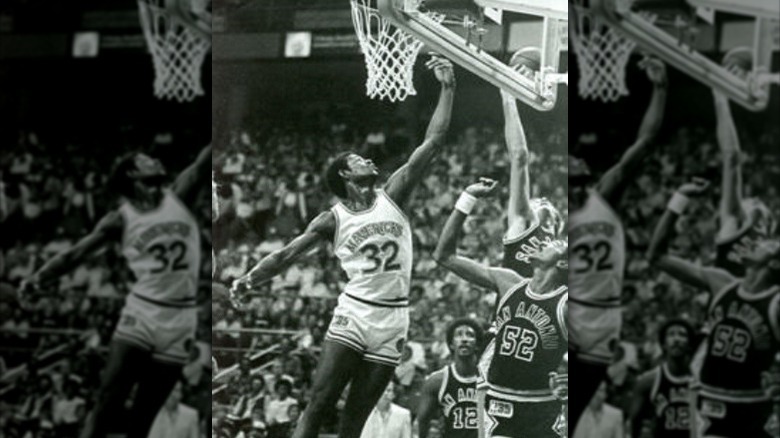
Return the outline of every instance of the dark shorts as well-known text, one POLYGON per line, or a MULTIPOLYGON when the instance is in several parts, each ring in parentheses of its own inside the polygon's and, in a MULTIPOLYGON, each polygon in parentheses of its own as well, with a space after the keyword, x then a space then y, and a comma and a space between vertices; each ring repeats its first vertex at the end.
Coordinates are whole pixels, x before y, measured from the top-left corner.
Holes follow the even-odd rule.
POLYGON ((777 437, 778 418, 773 418, 773 406, 771 402, 739 403, 719 400, 699 394, 696 401, 695 423, 696 427, 695 438, 773 438, 777 437))
POLYGON ((487 394, 485 398, 485 423, 486 437, 491 438, 557 438, 561 437, 555 430, 562 411, 562 405, 560 401, 538 402, 525 402, 513 401, 487 394))

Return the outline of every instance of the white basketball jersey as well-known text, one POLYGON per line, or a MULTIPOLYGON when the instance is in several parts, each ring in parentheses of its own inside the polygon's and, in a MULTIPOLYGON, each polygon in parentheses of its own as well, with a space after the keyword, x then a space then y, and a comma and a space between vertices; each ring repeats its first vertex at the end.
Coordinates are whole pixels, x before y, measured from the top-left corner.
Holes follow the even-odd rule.
POLYGON ((612 350, 617 346, 621 324, 621 297, 626 259, 625 236, 621 220, 603 198, 595 191, 591 191, 584 207, 570 215, 568 236, 570 243, 569 285, 570 291, 569 324, 570 340, 577 349, 581 358, 599 362, 611 362, 612 350))
POLYGON ((171 191, 165 190, 161 205, 153 211, 140 212, 129 203, 124 203, 119 210, 123 217, 125 226, 122 243, 122 253, 135 277, 135 282, 131 287, 131 294, 150 302, 163 305, 186 306, 195 304, 201 257, 201 244, 198 224, 190 212, 171 191))
POLYGON ((335 255, 340 259, 342 268, 346 271, 349 281, 345 288, 344 293, 353 298, 367 303, 395 307, 408 305, 408 301, 411 277, 413 251, 411 226, 405 214, 395 204, 383 190, 376 190, 377 196, 373 207, 363 212, 353 212, 340 203, 331 208, 338 222, 334 247, 335 255))

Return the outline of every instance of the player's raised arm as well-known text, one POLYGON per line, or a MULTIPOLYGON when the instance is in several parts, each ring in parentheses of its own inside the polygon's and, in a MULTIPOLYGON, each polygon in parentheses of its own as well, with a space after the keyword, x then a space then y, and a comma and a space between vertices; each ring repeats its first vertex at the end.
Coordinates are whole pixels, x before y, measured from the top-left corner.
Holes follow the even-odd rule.
POLYGON ((719 269, 705 268, 681 258, 667 254, 668 246, 673 234, 675 223, 687 206, 692 196, 699 196, 707 190, 709 184, 706 180, 697 179, 681 186, 670 201, 667 208, 653 234, 648 253, 649 260, 659 268, 678 280, 682 282, 704 290, 715 290, 732 282, 733 278, 725 271, 719 269))
POLYGON ((326 211, 317 216, 308 226, 304 233, 294 239, 281 249, 270 254, 264 258, 243 277, 236 280, 231 289, 231 293, 236 293, 240 285, 245 284, 251 288, 263 284, 290 267, 295 260, 310 250, 321 241, 333 238, 336 228, 336 220, 334 214, 330 211, 326 211))
POLYGON ((430 423, 436 416, 439 409, 438 393, 442 384, 443 376, 442 372, 435 372, 426 379, 420 392, 420 396, 417 415, 418 429, 418 438, 427 438, 430 431, 430 423))
POLYGON ((659 60, 652 58, 647 58, 639 65, 647 71, 649 78, 653 84, 653 91, 651 101, 643 119, 636 141, 624 154, 620 161, 607 172, 600 180, 597 189, 601 195, 611 204, 616 204, 622 194, 626 181, 634 177, 639 166, 649 153, 650 147, 662 124, 667 98, 667 77, 665 65, 659 60))
POLYGON ((530 204, 530 185, 528 169, 529 155, 526 138, 517 107, 515 98, 502 90, 501 94, 505 123, 505 135, 510 161, 510 189, 508 207, 508 236, 514 235, 526 229, 535 219, 535 213, 530 204))
POLYGON ((500 293, 497 276, 504 275, 513 275, 517 277, 517 282, 521 280, 520 276, 513 272, 505 269, 490 268, 465 257, 457 255, 457 248, 460 232, 467 217, 470 213, 478 199, 490 195, 495 189, 498 182, 485 178, 481 178, 479 183, 473 184, 466 189, 457 202, 456 206, 445 225, 436 248, 433 253, 434 260, 441 266, 451 271, 467 281, 500 293))
POLYGON ((21 292, 23 295, 48 283, 69 272, 83 262, 86 257, 103 247, 112 240, 117 241, 121 238, 121 233, 123 221, 119 212, 111 212, 101 219, 92 232, 83 238, 70 248, 58 254, 49 260, 23 284, 21 292))
POLYGON ((415 188, 429 169, 432 161, 442 149, 450 124, 456 82, 451 62, 443 58, 434 57, 425 64, 428 68, 433 70, 441 85, 441 89, 437 105, 427 129, 424 141, 412 154, 407 163, 397 170, 389 179, 385 188, 386 192, 395 203, 404 208, 415 188))
POLYGON ((720 148, 722 159, 722 191, 719 210, 720 227, 718 233, 718 240, 733 236, 738 230, 744 214, 741 203, 742 179, 740 160, 740 145, 728 98, 715 90, 714 99, 717 127, 716 127, 718 143, 720 148))
POLYGON ((187 204, 194 203, 198 194, 206 180, 209 176, 212 169, 212 146, 208 144, 199 154, 195 161, 178 175, 173 185, 173 190, 180 199, 187 204))

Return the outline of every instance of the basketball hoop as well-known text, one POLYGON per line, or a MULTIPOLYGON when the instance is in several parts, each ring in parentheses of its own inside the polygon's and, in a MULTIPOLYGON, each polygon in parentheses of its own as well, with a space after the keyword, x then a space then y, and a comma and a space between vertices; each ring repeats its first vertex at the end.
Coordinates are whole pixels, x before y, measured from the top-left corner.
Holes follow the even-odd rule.
POLYGON ((579 71, 580 75, 578 85, 579 94, 584 99, 599 100, 603 102, 613 102, 629 94, 625 79, 626 67, 631 54, 636 47, 636 43, 620 34, 597 15, 584 6, 585 0, 574 0, 570 7, 574 9, 575 25, 570 27, 570 35, 577 57, 579 71))
MULTIPOLYGON (((367 70, 366 91, 368 96, 372 98, 387 99, 392 102, 405 100, 409 95, 417 95, 413 83, 413 70, 415 62, 423 43, 413 36, 394 26, 390 22, 380 15, 372 0, 351 0, 353 24, 363 53, 367 70)), ((439 22, 443 21, 444 15, 428 13, 430 17, 439 22)), ((406 0, 417 4, 417 0, 406 0)))
POLYGON ((141 22, 147 44, 153 58, 155 71, 154 92, 158 98, 187 102, 205 94, 201 84, 201 67, 212 44, 208 36, 206 26, 196 26, 188 21, 182 13, 181 1, 176 0, 138 0, 141 22))

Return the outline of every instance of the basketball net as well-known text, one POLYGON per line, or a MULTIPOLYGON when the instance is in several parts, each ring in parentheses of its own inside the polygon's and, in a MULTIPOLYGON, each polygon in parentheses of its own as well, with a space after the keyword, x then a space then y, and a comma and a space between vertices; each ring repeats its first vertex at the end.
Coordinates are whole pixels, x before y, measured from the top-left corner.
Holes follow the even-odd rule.
POLYGON ((153 58, 155 71, 154 92, 158 98, 187 102, 205 94, 201 84, 201 67, 211 46, 211 42, 189 27, 182 18, 170 13, 166 8, 164 0, 138 0, 141 22, 147 44, 153 58))
POLYGON ((570 35, 577 57, 579 72, 578 92, 583 99, 599 100, 603 102, 613 102, 630 93, 625 82, 626 67, 631 54, 636 46, 635 42, 624 37, 576 1, 577 5, 569 4, 575 11, 576 21, 574 26, 570 26, 570 35))
MULTIPOLYGON (((372 6, 372 0, 351 0, 353 24, 363 53, 367 70, 366 91, 370 98, 387 99, 392 102, 405 100, 409 95, 417 95, 413 83, 413 70, 415 62, 423 43, 413 36, 394 26, 390 22, 380 15, 376 7, 372 6)), ((439 14, 428 14, 432 18, 440 23, 445 17, 439 14)), ((415 0, 406 0, 416 8, 419 2, 415 0)))

